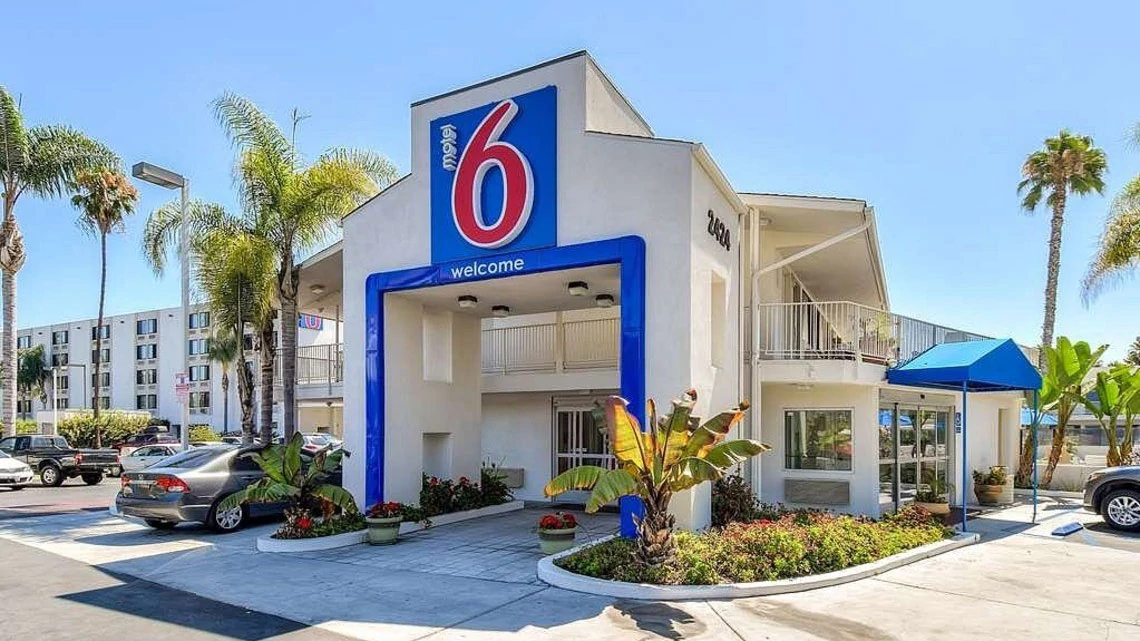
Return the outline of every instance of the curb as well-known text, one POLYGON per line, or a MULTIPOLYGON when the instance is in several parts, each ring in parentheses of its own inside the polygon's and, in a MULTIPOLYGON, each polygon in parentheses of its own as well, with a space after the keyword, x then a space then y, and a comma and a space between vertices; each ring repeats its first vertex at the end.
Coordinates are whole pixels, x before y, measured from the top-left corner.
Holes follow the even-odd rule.
POLYGON ((354 545, 362 543, 367 539, 367 528, 362 530, 327 536, 302 539, 276 539, 269 535, 257 537, 256 544, 257 550, 261 552, 282 553, 316 551, 332 549, 354 545))
POLYGON ((523 509, 526 504, 520 500, 515 500, 511 502, 458 512, 454 512, 436 516, 430 518, 431 526, 425 526, 421 523, 409 522, 402 523, 400 527, 400 534, 406 534, 422 530, 428 527, 433 528, 457 523, 476 518, 498 515, 523 509))
POLYGON ((615 537, 607 537, 540 560, 537 569, 537 578, 552 586, 578 592, 628 599, 668 601, 722 599, 772 595, 805 591, 847 583, 869 577, 978 542, 980 536, 975 533, 964 533, 943 541, 929 544, 872 562, 824 574, 762 582, 709 585, 658 585, 629 583, 589 577, 572 573, 556 566, 554 560, 615 537))

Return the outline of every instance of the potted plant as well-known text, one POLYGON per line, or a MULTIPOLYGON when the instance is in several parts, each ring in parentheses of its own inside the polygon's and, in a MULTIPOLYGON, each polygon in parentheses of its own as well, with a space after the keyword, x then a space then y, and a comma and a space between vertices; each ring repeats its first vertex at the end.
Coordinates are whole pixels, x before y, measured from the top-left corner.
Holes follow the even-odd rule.
POLYGON ((950 508, 946 488, 946 484, 940 480, 934 480, 925 485, 925 489, 920 489, 916 494, 914 500, 914 504, 925 509, 932 514, 937 515, 948 515, 950 508))
POLYGON ((405 506, 398 502, 379 502, 369 508, 366 513, 365 518, 368 528, 368 542, 373 545, 387 545, 396 543, 398 539, 400 526, 405 517, 405 506))
POLYGON ((547 555, 558 553, 573 548, 578 525, 575 517, 572 513, 558 512, 544 515, 539 521, 537 530, 542 552, 547 555))
POLYGON ((1004 466, 991 466, 988 472, 973 471, 974 491, 980 505, 996 505, 1000 503, 1003 490, 1008 478, 1008 475, 1004 466))

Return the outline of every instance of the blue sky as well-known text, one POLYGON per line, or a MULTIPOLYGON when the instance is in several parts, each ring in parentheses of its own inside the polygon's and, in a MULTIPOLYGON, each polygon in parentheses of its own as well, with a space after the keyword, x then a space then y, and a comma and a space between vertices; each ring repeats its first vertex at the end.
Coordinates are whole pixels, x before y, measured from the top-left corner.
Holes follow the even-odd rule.
MULTIPOLYGON (((0 82, 21 96, 28 123, 66 122, 111 145, 129 163, 144 159, 189 175, 195 196, 233 204, 230 148, 212 117, 208 103, 226 89, 248 96, 283 122, 294 105, 313 116, 300 129, 299 146, 310 155, 334 144, 367 147, 386 153, 404 170, 409 154, 409 102, 579 49, 588 49, 660 135, 702 141, 740 190, 849 196, 866 199, 876 207, 892 305, 900 313, 1033 344, 1040 333, 1048 218, 1021 214, 1015 188, 1023 157, 1061 127, 1092 135, 1109 156, 1107 195, 1071 201, 1066 222, 1057 332, 1114 346, 1109 356, 1119 356, 1140 329, 1136 316, 1140 282, 1128 281, 1084 309, 1078 288, 1113 193, 1140 170, 1140 149, 1129 148, 1125 134, 1140 117, 1140 83, 1132 82, 1140 48, 1134 32, 1140 9, 1123 2, 1075 12, 1069 2, 958 2, 943 10, 928 3, 651 2, 495 3, 495 11, 477 8, 484 3, 212 2, 151 2, 17 4, 4 12, 8 22, 0 82)), ((67 200, 40 202, 25 196, 17 207, 30 255, 20 278, 20 326, 96 315, 98 244, 80 233, 67 200)), ((110 244, 109 314, 178 304, 177 274, 156 280, 139 256, 139 235, 146 214, 174 194, 143 184, 139 215, 110 244)))

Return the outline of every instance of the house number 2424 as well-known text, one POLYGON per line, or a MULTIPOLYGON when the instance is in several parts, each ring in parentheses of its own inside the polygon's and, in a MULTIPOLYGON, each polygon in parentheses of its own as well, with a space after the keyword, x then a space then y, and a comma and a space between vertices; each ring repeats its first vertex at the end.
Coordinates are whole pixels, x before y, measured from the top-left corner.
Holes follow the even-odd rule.
POLYGON ((714 213, 711 209, 707 211, 708 221, 708 233, 716 239, 720 245, 727 250, 731 250, 731 243, 730 230, 714 213))

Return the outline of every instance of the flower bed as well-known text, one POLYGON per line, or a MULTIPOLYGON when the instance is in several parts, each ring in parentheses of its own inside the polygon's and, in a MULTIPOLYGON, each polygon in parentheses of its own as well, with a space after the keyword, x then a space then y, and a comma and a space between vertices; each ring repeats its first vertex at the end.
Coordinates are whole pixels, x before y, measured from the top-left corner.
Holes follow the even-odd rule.
POLYGON ((415 521, 451 513, 462 512, 509 503, 513 500, 512 493, 503 480, 503 475, 493 466, 482 468, 480 482, 476 483, 464 476, 455 481, 427 475, 423 475, 417 516, 406 520, 415 521))
POLYGON ((735 523, 703 533, 680 533, 676 535, 677 555, 659 567, 648 567, 637 563, 634 554, 635 544, 632 540, 615 538, 556 559, 555 566, 580 575, 624 582, 666 585, 708 585, 770 581, 827 573, 871 562, 950 537, 951 533, 920 508, 909 507, 881 521, 817 511, 776 509, 766 511, 766 517, 749 523, 735 523))
POLYGON ((315 519, 307 514, 291 515, 291 509, 286 509, 286 520, 271 537, 275 539, 304 539, 331 536, 363 530, 367 527, 363 516, 358 512, 336 514, 325 519, 315 519))

